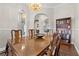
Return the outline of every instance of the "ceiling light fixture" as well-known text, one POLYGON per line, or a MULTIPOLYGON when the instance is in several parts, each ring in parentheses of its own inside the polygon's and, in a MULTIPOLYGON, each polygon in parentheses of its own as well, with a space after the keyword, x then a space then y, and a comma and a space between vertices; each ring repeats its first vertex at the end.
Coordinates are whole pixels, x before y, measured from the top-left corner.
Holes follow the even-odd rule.
POLYGON ((42 7, 43 6, 39 3, 34 3, 30 4, 30 9, 33 11, 40 11, 42 7))

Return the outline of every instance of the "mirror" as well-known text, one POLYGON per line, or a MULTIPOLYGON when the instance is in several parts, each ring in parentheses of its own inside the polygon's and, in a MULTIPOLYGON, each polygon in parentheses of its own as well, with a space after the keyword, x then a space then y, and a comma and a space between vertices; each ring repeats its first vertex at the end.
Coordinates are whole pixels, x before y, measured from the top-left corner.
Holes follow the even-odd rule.
POLYGON ((48 28, 49 23, 48 16, 47 15, 43 13, 40 13, 35 15, 34 24, 35 34, 44 34, 49 31, 48 28))
POLYGON ((25 35, 25 29, 24 31, 25 25, 26 15, 25 10, 21 9, 19 13, 19 26, 22 31, 22 35, 25 35))

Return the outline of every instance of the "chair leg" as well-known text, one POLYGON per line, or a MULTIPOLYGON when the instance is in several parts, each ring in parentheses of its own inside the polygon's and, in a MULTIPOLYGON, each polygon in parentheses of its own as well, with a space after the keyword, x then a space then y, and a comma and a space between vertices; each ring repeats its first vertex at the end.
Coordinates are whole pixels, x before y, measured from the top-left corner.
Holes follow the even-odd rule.
POLYGON ((7 57, 9 52, 8 51, 9 47, 7 42, 6 47, 6 52, 5 53, 7 57))

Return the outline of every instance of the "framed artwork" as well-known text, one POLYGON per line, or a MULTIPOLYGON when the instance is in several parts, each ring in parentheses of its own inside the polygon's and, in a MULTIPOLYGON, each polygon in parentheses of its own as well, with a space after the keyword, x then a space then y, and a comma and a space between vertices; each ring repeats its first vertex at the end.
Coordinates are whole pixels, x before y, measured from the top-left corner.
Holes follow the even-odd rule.
POLYGON ((56 29, 57 33, 59 33, 62 37, 62 39, 68 41, 69 44, 71 41, 71 17, 69 17, 67 18, 56 19, 56 29))

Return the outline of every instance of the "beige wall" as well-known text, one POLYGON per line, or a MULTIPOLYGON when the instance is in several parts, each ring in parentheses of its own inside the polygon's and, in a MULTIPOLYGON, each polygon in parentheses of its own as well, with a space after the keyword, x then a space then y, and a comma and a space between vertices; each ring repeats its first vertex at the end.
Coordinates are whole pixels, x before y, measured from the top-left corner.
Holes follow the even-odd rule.
POLYGON ((74 27, 74 6, 73 5, 75 4, 63 4, 54 8, 54 23, 53 21, 54 25, 54 32, 56 29, 56 19, 68 17, 71 17, 72 19, 72 42, 74 39, 74 29, 73 31, 74 27))
POLYGON ((19 9, 26 7, 25 4, 9 4, 5 3, 7 4, 1 4, 0 2, 0 50, 4 49, 6 44, 6 41, 11 38, 10 34, 10 30, 16 28, 14 27, 18 26, 18 22, 19 18, 18 15, 19 17, 19 9))
POLYGON ((78 27, 79 23, 78 20, 79 22, 79 4, 62 4, 54 8, 54 20, 53 24, 54 28, 54 33, 56 30, 56 19, 68 17, 71 17, 72 19, 71 18, 72 22, 72 36, 71 34, 72 38, 71 36, 71 41, 75 46, 75 47, 79 53, 79 34, 78 33, 79 29, 79 25, 78 27))
POLYGON ((74 37, 74 43, 76 48, 79 54, 79 32, 78 34, 79 30, 79 4, 76 4, 74 10, 75 8, 75 20, 74 22, 75 26, 74 31, 74 35, 75 39, 74 37))

